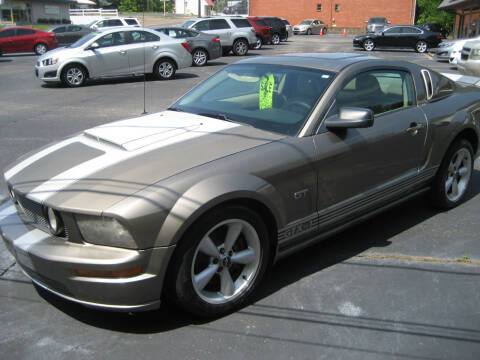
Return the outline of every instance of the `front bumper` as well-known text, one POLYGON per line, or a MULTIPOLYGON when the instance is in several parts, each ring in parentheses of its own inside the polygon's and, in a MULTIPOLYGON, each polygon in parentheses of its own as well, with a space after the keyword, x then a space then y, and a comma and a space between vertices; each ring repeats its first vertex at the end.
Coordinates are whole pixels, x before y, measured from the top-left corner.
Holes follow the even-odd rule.
POLYGON ((41 80, 47 82, 59 82, 61 81, 59 68, 59 64, 50 65, 48 66, 40 66, 37 61, 37 63, 35 67, 35 75, 41 80))
POLYGON ((75 243, 62 238, 56 237, 29 224, 24 222, 18 213, 17 207, 10 200, 0 205, 0 234, 8 248, 25 274, 35 283, 47 290, 66 299, 89 307, 120 311, 144 311, 158 308, 160 304, 160 298, 165 272, 174 247, 165 247, 142 250, 134 250, 95 245, 86 243, 75 243), (131 277, 94 277, 78 275, 77 270, 110 271, 130 269, 141 266, 142 273, 131 277))
POLYGON ((302 34, 306 34, 308 30, 307 28, 303 29, 295 29, 294 27, 293 32, 295 35, 302 34))
POLYGON ((357 47, 362 48, 363 46, 363 41, 359 39, 354 38, 352 42, 353 47, 357 47))
POLYGON ((466 61, 461 61, 457 63, 457 67, 459 71, 463 74, 473 76, 480 76, 480 60, 468 60, 466 61))
POLYGON ((438 48, 435 54, 435 59, 439 61, 448 61, 450 58, 450 51, 449 49, 445 50, 438 48))

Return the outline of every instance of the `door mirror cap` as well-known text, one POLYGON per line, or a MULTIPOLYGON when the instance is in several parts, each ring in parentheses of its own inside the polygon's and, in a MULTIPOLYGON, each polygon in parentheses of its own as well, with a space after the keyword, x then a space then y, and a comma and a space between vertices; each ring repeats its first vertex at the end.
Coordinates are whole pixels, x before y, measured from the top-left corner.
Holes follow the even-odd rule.
POLYGON ((365 128, 373 126, 374 120, 374 114, 372 110, 366 108, 352 107, 341 107, 338 115, 334 115, 326 119, 326 123, 325 124, 328 129, 337 129, 360 128, 365 128))
POLYGON ((93 42, 93 43, 89 45, 86 49, 87 50, 94 50, 100 47, 100 46, 97 42, 93 42))

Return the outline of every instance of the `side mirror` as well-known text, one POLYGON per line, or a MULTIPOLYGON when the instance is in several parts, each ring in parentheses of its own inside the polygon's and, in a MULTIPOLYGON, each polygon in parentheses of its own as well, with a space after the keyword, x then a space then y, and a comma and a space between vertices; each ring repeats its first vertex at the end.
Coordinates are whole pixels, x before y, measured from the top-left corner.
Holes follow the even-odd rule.
POLYGON ((329 129, 337 129, 360 128, 365 128, 373 126, 374 120, 374 114, 372 110, 366 108, 352 107, 341 107, 338 115, 334 115, 326 119, 325 125, 329 129))
POLYGON ((94 43, 90 44, 90 46, 89 46, 84 50, 94 50, 100 47, 100 45, 96 42, 92 42, 94 43))

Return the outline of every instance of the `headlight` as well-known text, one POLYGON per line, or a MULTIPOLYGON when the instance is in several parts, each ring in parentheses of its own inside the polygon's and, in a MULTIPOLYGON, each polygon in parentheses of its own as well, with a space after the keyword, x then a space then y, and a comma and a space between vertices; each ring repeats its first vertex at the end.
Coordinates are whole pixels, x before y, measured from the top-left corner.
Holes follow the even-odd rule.
POLYGON ((53 209, 49 207, 47 209, 46 207, 46 212, 48 223, 50 230, 53 235, 61 235, 64 231, 64 227, 63 222, 58 212, 53 209))
POLYGON ((480 60, 480 49, 472 49, 470 55, 469 54, 469 59, 474 60, 480 60))
POLYGON ((75 215, 78 227, 85 241, 93 244, 134 249, 138 247, 130 233, 116 218, 109 217, 82 215, 75 215))
POLYGON ((42 65, 45 66, 53 65, 57 63, 58 62, 58 58, 49 58, 42 60, 42 65))

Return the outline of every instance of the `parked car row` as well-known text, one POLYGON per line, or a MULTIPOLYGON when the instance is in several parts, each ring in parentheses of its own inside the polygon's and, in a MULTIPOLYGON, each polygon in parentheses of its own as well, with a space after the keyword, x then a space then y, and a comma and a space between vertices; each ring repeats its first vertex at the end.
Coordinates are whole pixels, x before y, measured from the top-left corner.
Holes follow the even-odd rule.
POLYGON ((34 52, 38 55, 41 55, 58 46, 58 42, 54 33, 44 31, 25 27, 8 27, 0 30, 0 46, 2 49, 2 53, 11 53, 34 52))

